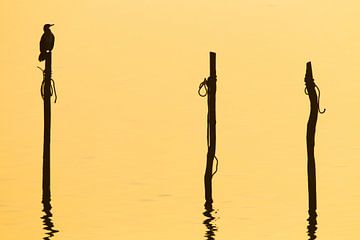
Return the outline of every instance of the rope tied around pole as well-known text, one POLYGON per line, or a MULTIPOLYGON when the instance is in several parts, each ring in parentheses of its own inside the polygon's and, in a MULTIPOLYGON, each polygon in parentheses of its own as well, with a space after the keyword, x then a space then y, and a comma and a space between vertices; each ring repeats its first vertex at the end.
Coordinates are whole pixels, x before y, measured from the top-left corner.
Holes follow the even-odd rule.
MULTIPOLYGON (((208 113, 207 120, 207 146, 209 149, 210 145, 210 126, 209 115, 208 113)), ((218 169, 219 162, 217 157, 215 154, 214 157, 216 161, 215 171, 212 173, 212 177, 217 173, 218 169)))
MULTIPOLYGON (((199 96, 202 97, 208 96, 208 81, 210 77, 208 78, 204 78, 204 81, 200 83, 198 91, 199 96), (201 92, 202 88, 204 88, 205 92, 203 95, 201 92)), ((209 114, 208 112, 207 119, 207 146, 209 149, 210 145, 210 125, 209 114)), ((212 174, 212 178, 218 171, 218 167, 219 163, 218 159, 215 154, 214 157, 216 161, 215 171, 212 174)))
POLYGON ((200 83, 198 91, 199 96, 203 97, 207 96, 208 92, 208 88, 207 83, 208 85, 208 79, 204 78, 204 81, 200 83), (205 92, 203 95, 201 92, 202 88, 204 88, 205 92))
MULTIPOLYGON (((326 109, 325 107, 323 111, 320 110, 320 90, 318 86, 314 83, 313 82, 315 89, 316 89, 318 93, 318 97, 317 102, 318 112, 321 114, 325 113, 326 109)), ((309 95, 307 89, 307 87, 305 87, 304 90, 305 94, 308 95, 309 95)))
MULTIPOLYGON (((52 78, 51 80, 50 91, 50 97, 53 96, 54 93, 55 95, 54 103, 56 103, 57 99, 57 94, 56 89, 55 82, 52 78)), ((43 79, 40 90, 41 95, 43 100, 44 100, 44 97, 45 93, 44 95, 45 83, 45 70, 38 66, 36 67, 38 68, 42 71, 43 75, 43 79)))
POLYGON ((216 167, 214 172, 212 173, 212 177, 216 174, 218 170, 218 166, 219 162, 217 157, 215 156, 216 163, 216 167))

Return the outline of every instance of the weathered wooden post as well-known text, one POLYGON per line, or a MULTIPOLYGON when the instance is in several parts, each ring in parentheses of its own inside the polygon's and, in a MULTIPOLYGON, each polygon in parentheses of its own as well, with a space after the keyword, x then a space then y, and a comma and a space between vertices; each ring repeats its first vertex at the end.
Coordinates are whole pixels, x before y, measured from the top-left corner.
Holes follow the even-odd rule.
POLYGON ((208 88, 208 130, 209 138, 207 158, 206 169, 204 178, 205 188, 205 195, 206 203, 209 204, 213 202, 212 195, 212 188, 213 166, 213 162, 215 157, 216 145, 216 80, 217 82, 216 73, 216 53, 210 51, 210 75, 207 82, 208 88))
POLYGON ((216 53, 210 51, 210 76, 206 79, 200 84, 198 92, 201 97, 205 97, 207 95, 208 110, 207 119, 207 142, 208 150, 207 155, 206 168, 204 177, 205 193, 205 211, 203 214, 208 218, 203 222, 207 228, 205 236, 207 240, 213 240, 215 236, 215 232, 217 229, 216 225, 211 222, 216 219, 211 215, 214 211, 212 204, 213 203, 212 194, 212 179, 218 168, 218 160, 215 155, 216 149, 216 83, 217 79, 216 74, 216 53), (216 168, 213 173, 213 162, 216 158, 216 168), (202 94, 201 91, 203 87, 206 93, 202 94))
POLYGON ((310 104, 310 114, 309 119, 307 125, 307 134, 306 138, 307 142, 307 157, 308 189, 308 197, 309 205, 308 212, 309 216, 308 221, 308 232, 309 240, 316 239, 317 221, 317 204, 316 181, 316 172, 314 152, 315 142, 315 134, 317 118, 319 113, 321 114, 325 112, 325 108, 322 112, 319 108, 320 95, 320 91, 318 87, 315 83, 313 78, 312 67, 311 62, 308 62, 306 67, 305 82, 306 87, 304 92, 309 96, 310 104), (319 96, 317 96, 316 89, 319 93, 319 96))
POLYGON ((319 110, 319 105, 320 91, 315 83, 313 78, 311 62, 308 62, 306 67, 305 82, 306 87, 304 92, 309 96, 310 104, 310 114, 309 119, 307 125, 307 134, 306 138, 307 142, 307 159, 308 159, 307 163, 308 181, 309 209, 309 213, 316 211, 317 207, 316 186, 316 173, 314 152, 316 123, 317 121, 318 113, 324 113, 326 109, 325 108, 323 112, 319 110), (319 99, 316 92, 316 91, 317 89, 319 92, 319 99))
POLYGON ((50 174, 50 141, 51 133, 50 135, 51 125, 51 97, 54 90, 55 96, 55 103, 57 98, 56 93, 55 84, 52 78, 52 50, 54 46, 55 37, 49 28, 54 24, 44 24, 44 32, 41 38, 40 43, 40 50, 39 61, 45 61, 45 70, 41 69, 43 73, 43 81, 41 87, 41 94, 43 98, 44 104, 44 131, 43 154, 43 170, 42 189, 43 191, 42 200, 44 216, 42 217, 44 226, 44 229, 48 231, 46 234, 49 235, 43 239, 50 239, 58 230, 53 229, 54 225, 52 221, 51 205, 50 174))
POLYGON ((52 89, 55 93, 55 103, 56 101, 56 95, 55 84, 53 89, 51 85, 53 81, 51 76, 52 72, 52 50, 54 46, 55 39, 54 35, 49 28, 54 24, 46 24, 42 27, 44 32, 40 40, 40 54, 38 60, 41 61, 45 61, 45 70, 43 70, 43 81, 41 87, 41 94, 43 98, 44 104, 44 132, 43 155, 43 180, 42 185, 43 193, 43 201, 45 201, 44 199, 50 199, 50 140, 51 118, 51 104, 50 100, 52 93, 52 89))
POLYGON ((44 99, 43 97, 44 105, 44 132, 43 155, 43 185, 42 183, 43 190, 43 201, 45 201, 44 199, 50 199, 51 194, 50 191, 50 141, 51 119, 51 100, 50 102, 51 94, 51 77, 52 69, 51 71, 52 59, 52 52, 47 52, 45 56, 44 84, 44 99))
MULTIPOLYGON (((203 97, 207 96, 208 104, 207 127, 207 140, 208 148, 206 166, 205 174, 204 178, 205 192, 205 201, 206 199, 205 205, 209 206, 213 203, 212 194, 212 178, 215 173, 213 173, 213 165, 214 157, 217 161, 215 154, 216 146, 216 80, 217 82, 216 75, 216 53, 210 51, 210 76, 201 83, 199 87, 199 95, 203 97), (206 88, 205 89, 205 94, 201 94, 202 87, 206 88)), ((218 170, 216 168, 215 172, 218 170)))

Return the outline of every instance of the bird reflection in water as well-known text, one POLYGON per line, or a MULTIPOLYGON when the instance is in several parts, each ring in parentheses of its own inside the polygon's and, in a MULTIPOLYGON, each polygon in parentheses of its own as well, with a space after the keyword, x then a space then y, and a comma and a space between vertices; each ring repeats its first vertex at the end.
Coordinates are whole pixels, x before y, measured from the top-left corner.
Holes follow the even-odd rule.
POLYGON ((218 213, 213 209, 212 204, 213 203, 207 204, 206 202, 205 207, 205 212, 203 212, 203 214, 206 218, 203 222, 207 229, 205 234, 206 240, 215 240, 215 232, 218 230, 217 227, 214 222, 217 219, 212 215, 218 213))
POLYGON ((317 224, 317 215, 316 210, 309 210, 308 212, 309 214, 309 218, 307 219, 308 223, 307 230, 308 228, 308 232, 309 240, 313 240, 317 238, 316 236, 317 224))
POLYGON ((50 198, 46 199, 43 199, 43 211, 45 214, 41 217, 43 220, 44 229, 46 230, 45 234, 48 235, 43 238, 45 240, 49 240, 53 237, 55 233, 59 232, 59 231, 54 229, 54 225, 52 221, 52 216, 53 216, 51 212, 52 207, 50 202, 50 198))

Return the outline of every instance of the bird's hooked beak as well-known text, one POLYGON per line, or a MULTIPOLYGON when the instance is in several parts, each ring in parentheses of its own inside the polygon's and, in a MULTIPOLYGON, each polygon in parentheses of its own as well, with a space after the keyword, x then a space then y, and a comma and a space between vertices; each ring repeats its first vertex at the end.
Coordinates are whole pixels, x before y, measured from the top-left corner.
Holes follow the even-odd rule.
POLYGON ((54 24, 49 24, 50 27, 54 26, 54 24))

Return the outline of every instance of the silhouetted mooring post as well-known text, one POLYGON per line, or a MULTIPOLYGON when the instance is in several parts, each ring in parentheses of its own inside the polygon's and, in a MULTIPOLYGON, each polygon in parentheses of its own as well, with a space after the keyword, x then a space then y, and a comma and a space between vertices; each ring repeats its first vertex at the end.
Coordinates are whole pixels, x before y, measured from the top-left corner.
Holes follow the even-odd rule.
POLYGON ((51 94, 51 72, 52 52, 47 52, 45 58, 44 82, 44 90, 43 88, 44 94, 44 132, 43 155, 43 199, 50 199, 50 140, 51 118, 51 100, 50 102, 51 94))
POLYGON ((212 176, 216 173, 217 169, 217 164, 216 169, 213 174, 213 165, 214 157, 217 161, 215 154, 216 146, 216 80, 217 82, 216 75, 216 53, 210 51, 210 76, 201 83, 199 87, 199 95, 204 97, 207 93, 208 104, 207 127, 207 135, 208 149, 207 156, 206 169, 204 178, 205 190, 205 201, 206 199, 205 205, 211 205, 213 201, 212 196, 212 176), (200 90, 203 86, 207 92, 205 94, 201 94, 200 90))
POLYGON ((52 221, 51 204, 50 175, 50 141, 51 119, 51 97, 54 91, 55 95, 55 103, 57 98, 54 79, 53 81, 52 76, 52 50, 54 46, 55 37, 49 28, 54 24, 44 24, 44 32, 41 38, 40 43, 40 50, 39 61, 45 61, 45 70, 41 69, 43 73, 43 81, 41 87, 41 93, 44 103, 44 132, 43 155, 43 175, 42 188, 43 192, 42 199, 44 216, 42 217, 45 230, 47 235, 43 240, 49 240, 58 230, 53 229, 54 225, 52 221))
POLYGON ((316 191, 316 173, 314 152, 316 123, 317 122, 318 112, 323 113, 326 111, 320 111, 319 106, 320 91, 315 83, 313 78, 311 62, 308 62, 306 67, 305 82, 306 87, 304 92, 309 96, 310 102, 310 114, 309 119, 307 125, 307 154, 308 162, 307 160, 308 182, 309 206, 309 214, 316 213, 317 206, 316 191), (318 98, 316 90, 319 92, 319 98, 318 98))
POLYGON ((43 81, 41 87, 41 94, 43 98, 44 104, 44 132, 43 155, 43 181, 42 185, 43 191, 43 203, 46 199, 50 200, 50 140, 51 118, 51 104, 50 99, 54 90, 55 94, 55 103, 56 101, 56 91, 54 82, 51 77, 52 71, 52 50, 54 46, 55 38, 53 34, 49 28, 54 24, 45 24, 43 28, 44 32, 40 40, 40 50, 39 61, 45 61, 45 71, 40 68, 43 72, 43 81), (52 88, 52 83, 54 84, 54 88, 52 88))

